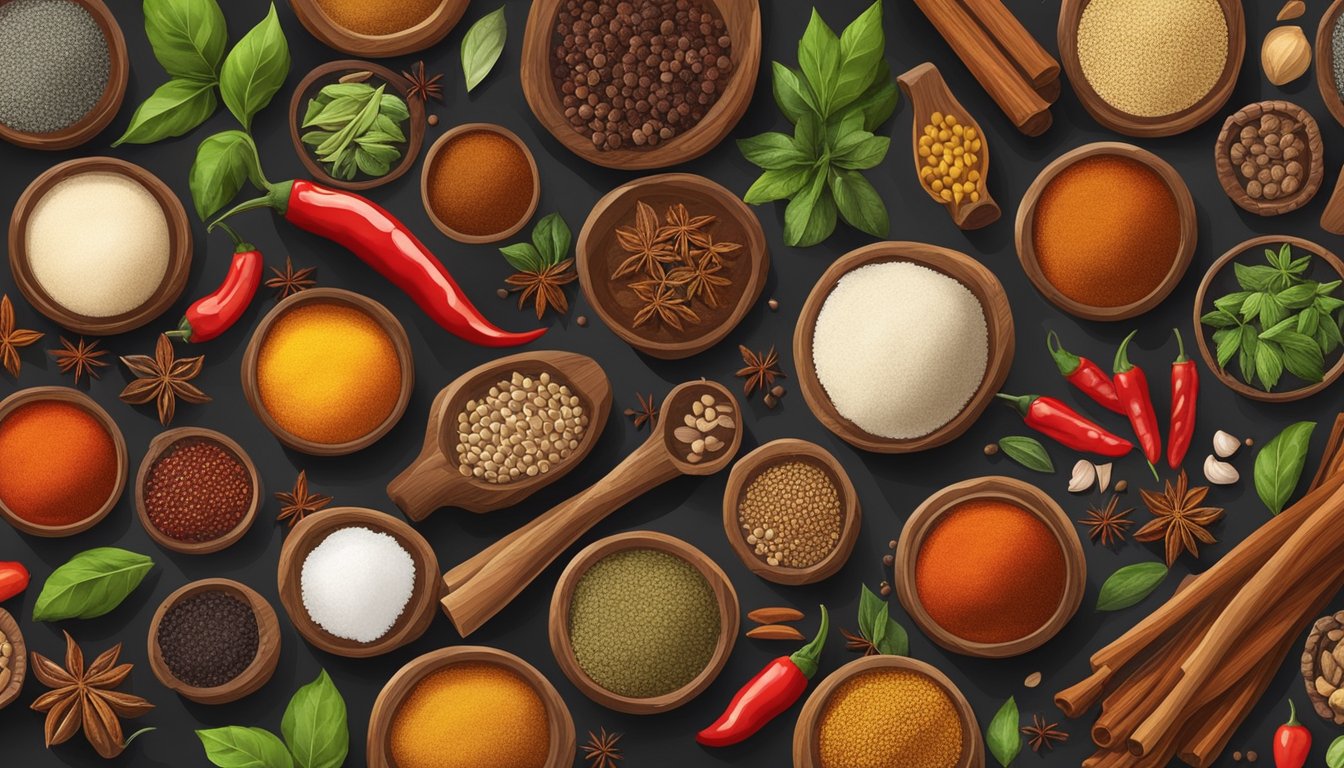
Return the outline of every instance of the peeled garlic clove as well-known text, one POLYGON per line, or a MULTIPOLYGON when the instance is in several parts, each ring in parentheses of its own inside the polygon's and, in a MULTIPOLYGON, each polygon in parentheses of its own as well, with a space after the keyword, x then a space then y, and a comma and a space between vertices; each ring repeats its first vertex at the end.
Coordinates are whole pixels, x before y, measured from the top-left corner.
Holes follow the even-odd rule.
POLYGON ((1086 460, 1080 460, 1074 465, 1068 488, 1070 493, 1080 493, 1088 491, 1095 483, 1097 476, 1096 467, 1090 462, 1086 460))
POLYGON ((1214 453, 1220 458, 1228 458, 1235 454, 1241 445, 1240 439, 1223 430, 1218 430, 1213 437, 1213 445, 1214 453))
POLYGON ((1302 76, 1310 66, 1312 57, 1311 45, 1300 26, 1282 26, 1269 31, 1264 40, 1261 53, 1262 67, 1268 80, 1276 86, 1282 86, 1302 76))
POLYGON ((1220 461, 1213 455, 1208 455, 1205 460, 1203 468, 1206 480, 1212 484, 1219 485, 1230 485, 1239 481, 1239 474, 1235 467, 1228 463, 1220 461))
POLYGON ((1109 488, 1112 472, 1112 463, 1107 463, 1102 465, 1096 465, 1095 468, 1097 474, 1098 490, 1104 493, 1109 488))

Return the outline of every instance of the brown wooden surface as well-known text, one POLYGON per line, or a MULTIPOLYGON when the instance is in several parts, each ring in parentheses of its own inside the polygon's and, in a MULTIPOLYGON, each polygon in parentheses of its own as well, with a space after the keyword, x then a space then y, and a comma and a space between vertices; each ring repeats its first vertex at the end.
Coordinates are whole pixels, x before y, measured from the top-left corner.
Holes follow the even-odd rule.
POLYGON ((367 35, 350 30, 337 24, 329 17, 316 0, 290 0, 290 5, 299 21, 315 38, 334 49, 349 54, 374 58, 385 58, 404 55, 427 49, 437 44, 449 33, 462 17, 471 0, 443 0, 436 11, 417 25, 395 33, 386 35, 367 35))
POLYGON ((1106 322, 1130 319, 1146 313, 1162 302, 1177 286, 1189 267, 1198 238, 1197 214, 1189 189, 1180 175, 1172 166, 1156 155, 1131 144, 1116 142, 1094 142, 1064 153, 1045 167, 1028 189, 1020 204, 1016 220, 1015 238, 1019 261, 1032 283, 1046 299, 1068 313, 1084 319, 1106 322), (1114 156, 1137 161, 1149 167, 1163 179, 1173 193, 1180 220, 1181 240, 1167 275, 1148 295, 1130 304, 1112 307, 1100 307, 1083 304, 1064 295, 1044 275, 1036 258, 1033 235, 1035 214, 1039 201, 1047 186, 1063 171, 1079 161, 1098 156, 1114 156))
POLYGON ((1060 65, 1025 28, 1001 0, 960 0, 968 12, 1004 52, 1031 85, 1049 102, 1053 102, 1058 93, 1060 65), (1054 85, 1054 96, 1046 96, 1042 89, 1054 85))
POLYGON ((26 679, 28 661, 26 645, 20 627, 14 617, 3 608, 0 608, 0 629, 12 647, 12 653, 10 659, 11 678, 8 684, 0 690, 0 709, 4 709, 19 697, 26 679))
POLYGON ((263 494, 260 476, 252 459, 236 441, 217 431, 195 427, 181 427, 162 432, 150 442, 138 470, 134 486, 134 497, 137 516, 148 535, 160 546, 173 552, 195 555, 217 552, 232 546, 244 536, 253 524, 263 494), (150 470, 165 453, 183 440, 199 439, 215 443, 233 455, 247 472, 252 489, 251 502, 243 517, 231 531, 218 538, 202 542, 182 541, 172 538, 157 528, 150 519, 145 501, 145 492, 150 470))
POLYGON ((422 202, 427 215, 436 228, 453 240, 468 244, 480 244, 500 242, 518 233, 531 219, 536 210, 540 195, 540 176, 533 154, 525 142, 509 129, 499 125, 488 123, 466 123, 454 127, 443 133, 428 149, 422 167, 420 186, 422 202), (510 141, 521 150, 531 170, 532 182, 531 198, 525 214, 516 222, 500 232, 483 235, 471 235, 457 231, 439 218, 431 203, 429 189, 432 170, 437 154, 451 141, 464 133, 483 131, 497 134, 510 141))
POLYGON ((811 411, 826 428, 857 448, 878 453, 912 453, 943 445, 961 435, 979 418, 1007 377, 1015 352, 1014 327, 1010 305, 1001 285, 991 270, 967 255, 937 246, 912 242, 889 241, 876 243, 851 251, 834 262, 813 287, 802 309, 793 337, 793 351, 799 386, 811 411), (813 340, 817 318, 826 299, 842 277, 849 272, 867 264, 902 261, 921 265, 955 279, 974 295, 984 310, 988 336, 988 358, 984 379, 959 415, 928 435, 911 439, 892 439, 872 435, 839 413, 827 395, 817 376, 813 360, 813 340))
POLYGON ((16 203, 11 215, 8 240, 10 267, 19 290, 34 308, 62 327, 81 334, 100 336, 120 334, 139 328, 156 319, 175 303, 184 289, 192 261, 193 245, 191 226, 181 202, 175 193, 156 176, 140 166, 113 157, 85 157, 66 161, 49 168, 30 183, 16 203), (143 186, 162 206, 169 236, 167 266, 161 283, 144 305, 119 315, 104 317, 92 317, 70 311, 52 299, 38 283, 28 262, 27 233, 29 220, 38 201, 57 183, 79 174, 96 172, 119 174, 143 186))
POLYGON ((564 476, 585 459, 601 436, 611 410, 612 396, 609 380, 600 365, 590 357, 564 351, 536 351, 516 354, 481 365, 457 378, 437 395, 431 407, 421 454, 387 486, 388 495, 410 520, 420 521, 439 508, 451 506, 477 513, 489 512, 514 505, 564 476), (531 377, 550 372, 554 381, 565 384, 581 401, 589 417, 589 423, 576 449, 548 472, 502 485, 464 476, 459 472, 457 419, 469 400, 483 397, 487 390, 515 371, 531 377))
POLYGON ((1327 232, 1338 235, 1344 235, 1344 171, 1341 172, 1336 181, 1336 185, 1321 215, 1320 226, 1327 232))
POLYGON ((550 643, 558 665, 569 680, 587 697, 608 709, 635 715, 653 715, 673 710, 695 699, 718 677, 732 652, 740 626, 740 607, 736 592, 727 576, 717 564, 701 551, 683 540, 661 533, 649 531, 632 531, 607 537, 591 544, 574 557, 558 579, 550 606, 548 630, 550 643), (638 698, 618 694, 602 687, 588 676, 575 657, 569 631, 569 619, 574 592, 583 575, 595 564, 609 555, 628 550, 654 550, 673 555, 690 564, 704 578, 714 595, 718 608, 720 623, 718 642, 706 667, 692 680, 677 690, 656 697, 638 698))
POLYGON ((1344 0, 1334 0, 1322 16, 1317 31, 1315 42, 1315 55, 1316 81, 1323 102, 1330 113, 1339 124, 1344 125, 1344 102, 1341 98, 1334 78, 1333 63, 1334 56, 1332 42, 1333 28, 1340 14, 1344 9, 1344 0))
POLYGON ((564 108, 552 75, 553 38, 555 22, 563 0, 533 0, 523 38, 520 78, 524 96, 538 122, 565 147, 578 156, 596 165, 623 170, 648 170, 680 164, 705 154, 727 136, 745 113, 755 90, 761 55, 761 14, 758 0, 706 0, 706 4, 716 10, 724 21, 732 41, 731 58, 733 65, 726 88, 704 118, 692 128, 650 148, 625 148, 598 151, 589 136, 576 130, 564 115, 564 108))
POLYGON ((1324 177, 1324 149, 1318 124, 1309 112, 1294 103, 1280 100, 1271 100, 1250 104, 1227 118, 1215 144, 1215 168, 1222 187, 1232 201, 1246 211, 1263 216, 1275 216, 1295 210, 1307 204, 1318 192, 1324 177), (1274 200, 1256 199, 1250 197, 1242 185, 1238 167, 1232 163, 1229 153, 1232 144, 1239 142, 1241 129, 1248 125, 1257 125, 1265 114, 1273 114, 1291 119, 1301 124, 1306 136, 1306 151, 1299 161, 1307 171, 1307 177, 1299 191, 1291 197, 1274 200))

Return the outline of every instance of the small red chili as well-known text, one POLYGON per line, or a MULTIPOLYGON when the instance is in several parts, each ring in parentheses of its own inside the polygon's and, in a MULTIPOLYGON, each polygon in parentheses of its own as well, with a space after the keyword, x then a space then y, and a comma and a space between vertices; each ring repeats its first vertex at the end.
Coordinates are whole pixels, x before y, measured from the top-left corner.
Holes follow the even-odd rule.
POLYGON ((1110 378, 1098 364, 1086 358, 1070 353, 1062 347, 1056 332, 1050 331, 1047 336, 1047 346, 1058 367, 1060 373, 1074 386, 1100 405, 1114 412, 1123 414, 1124 410, 1110 378))
POLYGON ((1013 405, 1029 427, 1072 449, 1114 458, 1126 455, 1134 448, 1129 441, 1110 432, 1082 416, 1057 399, 1036 395, 1012 396, 1000 392, 997 397, 1013 405))
POLYGON ((235 231, 226 224, 220 222, 215 225, 225 230, 234 241, 235 250, 229 270, 224 280, 216 290, 198 300, 189 307, 176 329, 165 334, 169 337, 195 343, 206 342, 218 337, 239 321, 252 301, 260 284, 263 262, 261 253, 251 244, 243 241, 235 231))
POLYGON ((1167 454, 1168 465, 1173 469, 1179 468, 1189 448, 1195 427, 1199 382, 1197 366, 1185 353, 1182 337, 1178 329, 1173 329, 1178 345, 1178 355, 1172 365, 1171 374, 1171 392, 1172 402, 1167 454))
POLYGON ((792 655, 776 658, 739 690, 724 712, 714 723, 697 734, 696 741, 703 746, 724 747, 744 741, 794 704, 806 690, 809 680, 817 673, 820 655, 829 631, 829 620, 826 608, 822 605, 820 630, 811 642, 792 655))
POLYGON ((1310 754, 1312 739, 1310 731, 1297 720, 1294 704, 1290 698, 1290 720, 1277 728, 1275 735, 1273 749, 1276 768, 1303 768, 1310 754))
POLYGON ((18 562, 12 561, 0 561, 0 603, 17 595, 26 589, 30 580, 30 575, 25 566, 18 562))
POLYGON ((1127 354, 1128 343, 1137 335, 1137 330, 1128 335, 1117 350, 1113 371, 1113 383, 1142 450, 1155 476, 1156 472, 1155 466, 1161 457, 1162 445, 1155 410, 1152 404, 1148 383, 1144 371, 1129 361, 1127 354))

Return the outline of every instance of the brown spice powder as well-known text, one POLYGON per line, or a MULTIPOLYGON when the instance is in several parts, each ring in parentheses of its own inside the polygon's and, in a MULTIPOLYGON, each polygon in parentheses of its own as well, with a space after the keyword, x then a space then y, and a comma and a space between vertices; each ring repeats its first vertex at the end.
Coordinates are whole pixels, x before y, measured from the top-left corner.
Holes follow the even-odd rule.
POLYGON ((426 20, 443 4, 444 0, 395 0, 391 2, 384 0, 317 0, 317 5, 337 25, 354 32, 366 35, 389 35, 404 31, 426 20))
POLYGON ((468 132, 449 140, 436 155, 430 168, 427 188, 429 201, 435 215, 450 228, 466 235, 485 236, 505 231, 522 219, 530 206, 534 184, 532 167, 523 151, 509 139, 492 131, 479 130, 468 132))

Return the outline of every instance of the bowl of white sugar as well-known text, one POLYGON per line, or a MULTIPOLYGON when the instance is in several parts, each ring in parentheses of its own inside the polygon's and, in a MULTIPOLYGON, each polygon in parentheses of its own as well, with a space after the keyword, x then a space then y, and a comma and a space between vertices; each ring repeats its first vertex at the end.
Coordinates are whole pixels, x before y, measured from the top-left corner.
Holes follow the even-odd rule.
POLYGON ((962 253, 916 242, 881 242, 852 251, 835 262, 816 283, 804 306, 794 335, 794 358, 803 395, 810 409, 823 425, 857 448, 880 453, 910 453, 945 444, 965 432, 983 412, 1005 380, 1014 356, 1014 324, 1003 286, 988 268, 962 253))

